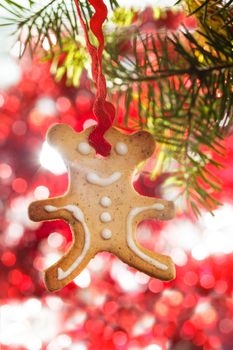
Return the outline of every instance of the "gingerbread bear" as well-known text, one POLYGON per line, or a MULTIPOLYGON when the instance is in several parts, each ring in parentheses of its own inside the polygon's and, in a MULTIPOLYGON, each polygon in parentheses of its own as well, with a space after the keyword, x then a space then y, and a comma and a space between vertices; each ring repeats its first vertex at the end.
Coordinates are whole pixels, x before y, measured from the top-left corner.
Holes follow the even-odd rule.
POLYGON ((134 189, 132 183, 132 175, 137 164, 151 156, 155 148, 154 138, 145 131, 138 132, 132 135, 126 135, 113 128, 109 129, 105 135, 106 139, 112 144, 111 154, 107 157, 102 157, 96 154, 95 150, 88 144, 88 138, 93 129, 92 127, 81 133, 76 133, 70 126, 63 124, 58 124, 50 128, 47 137, 49 143, 57 148, 62 155, 68 168, 69 178, 69 189, 63 196, 34 202, 29 206, 29 216, 34 221, 62 219, 68 222, 72 229, 73 243, 68 252, 57 262, 45 271, 45 282, 48 290, 53 291, 60 289, 70 282, 86 267, 88 263, 98 252, 107 251, 117 256, 125 263, 153 277, 163 280, 172 280, 175 276, 175 270, 174 265, 170 257, 147 250, 136 241, 135 233, 137 224, 143 220, 153 218, 160 220, 167 220, 174 217, 174 203, 165 200, 146 197, 138 194, 134 189))

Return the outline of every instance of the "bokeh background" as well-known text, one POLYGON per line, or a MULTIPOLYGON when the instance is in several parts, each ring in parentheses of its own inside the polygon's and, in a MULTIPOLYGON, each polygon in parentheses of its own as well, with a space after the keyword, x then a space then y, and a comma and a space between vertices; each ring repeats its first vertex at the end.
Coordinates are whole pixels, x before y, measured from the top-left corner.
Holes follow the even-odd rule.
MULTIPOLYGON (((56 293, 47 292, 43 283, 43 270, 57 260, 68 248, 71 238, 69 227, 62 221, 35 224, 28 219, 27 208, 31 201, 61 194, 67 189, 67 173, 62 159, 45 141, 46 129, 55 122, 67 122, 79 131, 92 117, 92 105, 94 96, 85 75, 78 89, 67 87, 64 82, 55 83, 50 73, 49 63, 41 63, 36 58, 32 60, 26 55, 20 64, 17 59, 18 49, 13 37, 9 37, 9 30, 0 28, 0 193, 0 225, 1 229, 0 244, 0 348, 4 350, 24 349, 33 350, 45 349, 50 350, 112 350, 169 350, 233 350, 233 269, 233 135, 225 140, 227 151, 223 162, 225 166, 215 174, 223 181, 223 189, 218 195, 223 204, 214 211, 214 216, 204 211, 199 219, 191 218, 184 210, 178 211, 175 219, 170 222, 163 223, 152 221, 142 223, 138 229, 138 238, 145 247, 171 255, 177 267, 177 277, 173 282, 166 283, 153 279, 127 266, 116 258, 107 253, 100 254, 93 259, 85 270, 68 286, 56 293)), ((136 178, 135 188, 140 192, 152 196, 161 194, 161 179, 150 180, 146 170, 136 178)), ((169 5, 175 2, 155 1, 152 5, 169 5)), ((152 3, 137 1, 138 5, 145 6, 152 3)))

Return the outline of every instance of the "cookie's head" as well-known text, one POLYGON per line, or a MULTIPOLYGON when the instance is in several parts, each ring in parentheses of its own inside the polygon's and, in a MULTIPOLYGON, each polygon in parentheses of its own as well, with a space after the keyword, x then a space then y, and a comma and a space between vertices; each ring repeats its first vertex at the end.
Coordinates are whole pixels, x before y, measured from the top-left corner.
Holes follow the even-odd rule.
POLYGON ((51 127, 48 132, 47 137, 48 141, 51 145, 56 147, 66 161, 77 162, 87 164, 90 166, 90 160, 96 164, 100 162, 104 163, 108 162, 111 168, 115 168, 116 166, 120 169, 124 169, 127 167, 131 170, 140 162, 148 158, 153 154, 155 147, 155 143, 152 135, 145 131, 141 131, 131 135, 122 133, 113 127, 106 132, 105 137, 112 146, 111 152, 109 156, 104 158, 97 155, 94 148, 90 146, 88 139, 90 134, 93 130, 93 126, 80 133, 75 132, 69 125, 63 124, 58 124, 51 127))

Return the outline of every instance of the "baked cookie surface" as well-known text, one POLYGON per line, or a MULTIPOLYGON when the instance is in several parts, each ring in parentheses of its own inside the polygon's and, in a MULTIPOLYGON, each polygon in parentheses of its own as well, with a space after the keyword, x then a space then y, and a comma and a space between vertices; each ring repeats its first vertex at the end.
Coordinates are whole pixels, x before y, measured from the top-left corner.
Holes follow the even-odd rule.
POLYGON ((58 124, 50 128, 47 135, 48 141, 52 146, 56 147, 67 165, 69 177, 69 188, 63 196, 34 202, 29 206, 29 215, 32 220, 37 221, 62 219, 70 224, 73 237, 73 243, 68 252, 57 262, 45 271, 45 282, 48 290, 53 291, 60 289, 70 282, 85 268, 88 263, 98 252, 107 251, 114 254, 127 264, 153 277, 163 280, 172 280, 175 276, 175 267, 170 257, 147 250, 138 243, 135 236, 137 224, 142 220, 154 218, 161 220, 167 220, 174 217, 174 203, 166 200, 142 196, 135 191, 132 184, 132 176, 137 164, 151 156, 155 148, 154 138, 147 132, 139 132, 132 135, 124 135, 112 127, 105 135, 106 139, 112 144, 111 154, 107 157, 98 156, 88 142, 88 138, 93 128, 86 129, 83 133, 76 133, 70 126, 63 124, 58 124))

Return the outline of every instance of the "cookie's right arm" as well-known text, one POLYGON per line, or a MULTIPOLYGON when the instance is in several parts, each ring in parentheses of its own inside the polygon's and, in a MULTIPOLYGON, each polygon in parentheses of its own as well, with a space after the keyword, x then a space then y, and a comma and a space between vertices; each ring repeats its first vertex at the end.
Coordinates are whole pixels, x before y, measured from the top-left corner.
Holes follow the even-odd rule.
POLYGON ((48 199, 36 201, 31 203, 28 209, 29 218, 33 221, 40 222, 38 221, 52 220, 61 219, 61 215, 62 214, 57 211, 53 211, 48 209, 59 207, 61 202, 61 198, 50 198, 52 199, 48 199))

